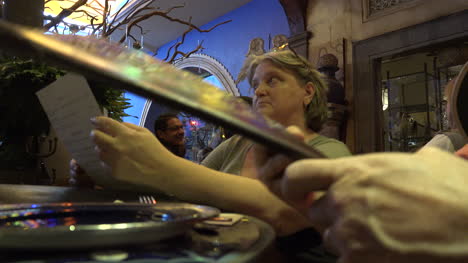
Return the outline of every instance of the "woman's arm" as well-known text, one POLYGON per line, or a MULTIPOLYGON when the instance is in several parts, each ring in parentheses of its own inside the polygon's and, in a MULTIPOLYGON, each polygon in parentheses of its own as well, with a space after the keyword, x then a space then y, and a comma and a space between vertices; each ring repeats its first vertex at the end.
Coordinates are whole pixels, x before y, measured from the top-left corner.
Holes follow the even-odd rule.
POLYGON ((130 124, 120 123, 106 117, 99 117, 93 120, 96 128, 92 133, 92 137, 97 146, 100 157, 112 170, 112 174, 116 179, 136 185, 148 187, 174 195, 183 200, 214 206, 226 210, 254 216, 264 220, 273 225, 279 235, 291 234, 311 225, 306 218, 297 211, 275 196, 258 180, 222 173, 196 164, 171 154, 155 137, 151 132, 144 128, 130 124))

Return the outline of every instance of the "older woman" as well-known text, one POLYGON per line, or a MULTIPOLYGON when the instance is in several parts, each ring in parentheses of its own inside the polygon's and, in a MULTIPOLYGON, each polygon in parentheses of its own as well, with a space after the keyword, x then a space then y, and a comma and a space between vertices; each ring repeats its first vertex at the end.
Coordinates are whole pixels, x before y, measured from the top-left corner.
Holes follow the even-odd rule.
MULTIPOLYGON (((328 157, 333 158, 351 155, 348 148, 340 141, 322 136, 317 133, 327 119, 327 88, 319 73, 308 62, 291 51, 269 52, 260 56, 249 56, 242 70, 241 78, 247 78, 255 94, 253 107, 264 116, 274 120, 285 126, 296 126, 302 132, 306 143, 314 147, 328 157)), ((240 136, 235 136, 218 147, 201 163, 206 166, 223 172, 255 178, 256 170, 253 164, 253 157, 252 142, 240 136)))
MULTIPOLYGON (((112 174, 116 179, 133 184, 147 187, 170 194, 187 201, 211 205, 222 209, 255 216, 269 222, 276 230, 279 235, 288 235, 310 226, 309 222, 304 216, 271 193, 260 181, 256 180, 256 164, 253 157, 252 142, 239 136, 233 137, 216 148, 206 159, 202 165, 198 165, 170 153, 147 129, 126 123, 119 123, 106 117, 98 117, 92 120, 96 128, 92 133, 92 137, 97 146, 100 157, 112 170, 112 174)), ((326 88, 320 76, 305 59, 300 58, 290 51, 280 51, 250 58, 246 66, 248 79, 255 91, 254 108, 264 115, 286 126, 295 125, 304 133, 305 140, 329 157, 338 157, 350 154, 345 145, 338 141, 326 138, 317 134, 326 117, 326 88)))

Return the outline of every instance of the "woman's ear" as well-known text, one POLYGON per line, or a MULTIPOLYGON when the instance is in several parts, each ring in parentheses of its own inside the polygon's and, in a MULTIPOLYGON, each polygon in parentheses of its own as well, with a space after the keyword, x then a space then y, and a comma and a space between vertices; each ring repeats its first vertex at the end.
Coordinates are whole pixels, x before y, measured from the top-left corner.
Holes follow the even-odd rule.
POLYGON ((309 105, 313 98, 315 94, 315 87, 311 82, 307 82, 309 83, 306 83, 305 88, 306 93, 303 100, 304 107, 307 107, 309 105))

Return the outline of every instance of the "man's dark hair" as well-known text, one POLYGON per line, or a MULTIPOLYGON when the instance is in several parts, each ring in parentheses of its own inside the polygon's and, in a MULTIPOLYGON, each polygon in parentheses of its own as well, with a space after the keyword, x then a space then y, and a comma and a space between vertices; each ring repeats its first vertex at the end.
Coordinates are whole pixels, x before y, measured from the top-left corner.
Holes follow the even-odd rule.
POLYGON ((178 119, 177 115, 172 113, 166 113, 158 116, 154 123, 154 131, 156 134, 156 131, 160 130, 164 130, 168 128, 168 126, 167 122, 171 119, 175 118, 178 119))

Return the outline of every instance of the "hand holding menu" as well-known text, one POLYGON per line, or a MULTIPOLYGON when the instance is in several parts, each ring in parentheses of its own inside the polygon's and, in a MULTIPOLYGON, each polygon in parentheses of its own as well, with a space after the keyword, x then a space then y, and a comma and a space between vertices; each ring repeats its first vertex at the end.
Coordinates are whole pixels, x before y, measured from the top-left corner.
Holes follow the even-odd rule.
POLYGON ((73 73, 69 73, 36 93, 47 115, 52 126, 55 130, 59 138, 64 144, 72 156, 87 173, 94 179, 97 184, 104 184, 111 179, 107 174, 99 159, 97 154, 94 150, 94 144, 91 140, 90 133, 93 127, 89 119, 96 116, 103 115, 87 82, 84 77, 73 73))

